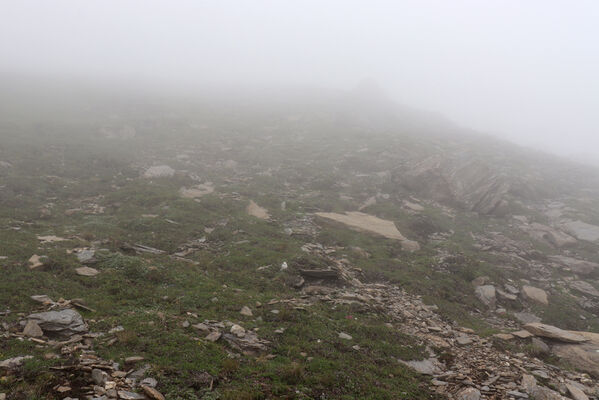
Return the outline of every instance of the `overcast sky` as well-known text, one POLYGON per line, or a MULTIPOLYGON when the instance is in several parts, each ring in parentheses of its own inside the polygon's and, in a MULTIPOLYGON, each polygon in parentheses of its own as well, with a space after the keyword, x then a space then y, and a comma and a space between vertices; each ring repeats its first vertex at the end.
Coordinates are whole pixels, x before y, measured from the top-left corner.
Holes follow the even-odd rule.
POLYGON ((373 78, 401 103, 440 112, 462 125, 561 154, 588 153, 599 154, 599 1, 593 0, 444 0, 388 1, 316 0, 163 1, 143 0, 0 0, 0 72, 123 79, 179 84, 188 82, 267 85, 280 84, 301 84, 349 89, 365 78, 373 78))

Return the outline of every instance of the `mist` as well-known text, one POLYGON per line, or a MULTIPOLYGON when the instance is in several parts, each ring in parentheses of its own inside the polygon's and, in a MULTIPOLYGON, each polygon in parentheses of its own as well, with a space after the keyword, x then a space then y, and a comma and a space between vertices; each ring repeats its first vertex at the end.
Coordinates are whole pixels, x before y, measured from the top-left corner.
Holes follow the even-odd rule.
POLYGON ((443 114, 462 126, 498 136, 528 146, 562 155, 597 154, 599 118, 599 49, 597 45, 599 4, 592 1, 511 1, 491 2, 469 1, 313 1, 291 2, 267 1, 86 1, 62 0, 57 2, 34 1, 4 1, 0 15, 0 73, 6 77, 18 76, 96 82, 106 86, 127 84, 185 91, 199 90, 204 86, 288 87, 305 86, 349 90, 365 79, 373 79, 398 103, 443 114))

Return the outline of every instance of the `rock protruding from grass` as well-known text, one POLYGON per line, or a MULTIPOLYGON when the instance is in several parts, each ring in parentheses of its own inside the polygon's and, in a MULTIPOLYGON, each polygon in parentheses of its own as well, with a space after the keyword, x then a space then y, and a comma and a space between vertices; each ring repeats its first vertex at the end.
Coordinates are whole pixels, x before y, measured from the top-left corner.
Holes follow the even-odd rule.
POLYGON ((419 243, 409 240, 404 236, 400 232, 392 221, 382 219, 375 216, 359 212, 348 212, 344 214, 334 213, 319 212, 314 214, 321 218, 343 224, 353 229, 370 233, 382 236, 386 238, 400 241, 403 249, 409 251, 416 251, 420 249, 419 243))

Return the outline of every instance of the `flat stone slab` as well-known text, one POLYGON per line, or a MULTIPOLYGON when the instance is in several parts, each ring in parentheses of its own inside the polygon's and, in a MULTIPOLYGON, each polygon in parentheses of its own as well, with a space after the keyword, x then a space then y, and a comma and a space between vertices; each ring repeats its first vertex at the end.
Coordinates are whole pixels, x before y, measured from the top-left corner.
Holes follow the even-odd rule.
POLYGON ((591 242, 595 242, 599 240, 599 226, 592 225, 581 221, 571 221, 563 224, 564 229, 577 238, 583 240, 591 242))
POLYGON ((427 360, 413 361, 406 361, 400 360, 400 362, 409 367, 415 370, 419 373, 425 375, 433 375, 440 372, 440 370, 435 363, 436 359, 425 359, 427 360))
POLYGON ((386 238, 401 241, 403 250, 413 251, 417 251, 420 247, 417 242, 409 240, 398 230, 393 221, 385 220, 372 215, 367 214, 360 212, 346 212, 345 214, 333 213, 319 212, 314 215, 324 219, 340 223, 356 230, 374 234, 382 236, 386 238))
POLYGON ((250 215, 260 219, 264 219, 265 220, 269 218, 270 216, 268 212, 265 208, 261 207, 253 201, 251 199, 246 209, 246 212, 250 215))
POLYGON ((581 343, 585 342, 589 340, 583 336, 572 332, 563 330, 554 326, 549 325, 540 323, 532 323, 524 325, 524 329, 537 336, 548 338, 568 343, 581 343))

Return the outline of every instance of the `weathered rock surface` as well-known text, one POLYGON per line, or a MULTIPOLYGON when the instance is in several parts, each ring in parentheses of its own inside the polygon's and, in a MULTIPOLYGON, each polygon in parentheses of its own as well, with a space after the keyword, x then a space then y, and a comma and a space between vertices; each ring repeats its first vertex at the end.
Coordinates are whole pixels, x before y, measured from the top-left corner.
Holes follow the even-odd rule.
POLYGON ((563 330, 554 326, 549 325, 540 323, 532 323, 524 325, 524 329, 528 331, 537 336, 548 338, 563 342, 572 343, 582 343, 588 341, 589 339, 579 334, 568 331, 563 330))
POLYGON ((457 399, 460 400, 478 400, 481 398, 481 394, 479 390, 475 388, 467 388, 460 391, 457 395, 457 399))
POLYGON ((153 166, 149 168, 144 172, 143 176, 146 178, 154 178, 171 177, 175 175, 175 170, 169 166, 165 165, 161 165, 157 166, 153 166))
POLYGON ((246 211, 248 214, 257 218, 265 220, 270 218, 268 211, 264 208, 255 203, 254 201, 250 200, 250 201, 247 207, 246 206, 246 211))
POLYGON ((95 276, 100 273, 97 269, 85 266, 74 269, 79 276, 84 276, 91 277, 95 276))
POLYGON ((494 285, 483 285, 476 287, 475 292, 476 296, 487 306, 494 309, 496 302, 496 291, 494 285))
POLYGON ((567 222, 562 225, 565 230, 577 238, 581 240, 592 242, 597 242, 599 239, 599 226, 592 225, 581 221, 570 221, 572 222, 567 222))
POLYGON ((526 299, 531 300, 544 305, 548 305, 549 303, 547 293, 542 289, 530 286, 522 286, 522 294, 526 299))
POLYGON ((570 287, 580 292, 593 297, 599 297, 599 292, 594 286, 589 283, 585 281, 573 281, 569 283, 570 287))
POLYGON ((20 367, 27 359, 31 359, 34 357, 32 356, 17 356, 19 357, 15 357, 1 361, 0 364, 0 369, 14 369, 20 367))
POLYGON ((209 183, 201 184, 188 188, 184 187, 180 189, 179 193, 180 193, 181 197, 193 199, 200 198, 206 195, 213 193, 215 189, 213 185, 209 183))
POLYGON ((43 331, 48 336, 54 336, 68 337, 77 334, 85 333, 88 329, 87 325, 79 313, 72 309, 67 309, 59 311, 51 311, 40 313, 32 314, 26 317, 24 325, 31 321, 36 323, 43 331))
POLYGON ((569 269, 574 272, 581 275, 588 275, 593 272, 599 268, 599 264, 592 262, 561 255, 556 256, 551 256, 550 259, 555 262, 559 264, 563 267, 569 269))
POLYGON ((581 336, 588 341, 580 344, 570 344, 556 343, 552 348, 552 352, 561 359, 565 361, 579 370, 589 373, 595 378, 599 378, 599 351, 599 334, 591 332, 572 331, 571 334, 578 336, 581 336))
POLYGON ((386 238, 400 241, 404 250, 409 251, 416 251, 420 249, 419 244, 404 237, 392 221, 382 219, 375 216, 366 214, 361 212, 348 212, 344 214, 319 212, 314 215, 321 218, 343 224, 355 230, 371 233, 382 236, 386 238))
POLYGON ((532 237, 540 241, 544 241, 558 248, 562 248, 575 245, 579 242, 575 238, 563 232, 548 226, 537 223, 533 223, 531 224, 520 227, 532 237))
POLYGON ((460 206, 468 210, 478 212, 482 214, 501 214, 508 203, 508 198, 512 185, 508 180, 488 164, 477 158, 452 159, 441 156, 431 156, 417 164, 409 170, 398 175, 397 182, 408 189, 447 204, 460 206))
POLYGON ((34 321, 30 320, 26 323, 26 324, 23 330, 23 334, 26 336, 31 337, 38 338, 43 336, 43 332, 39 325, 34 321))

